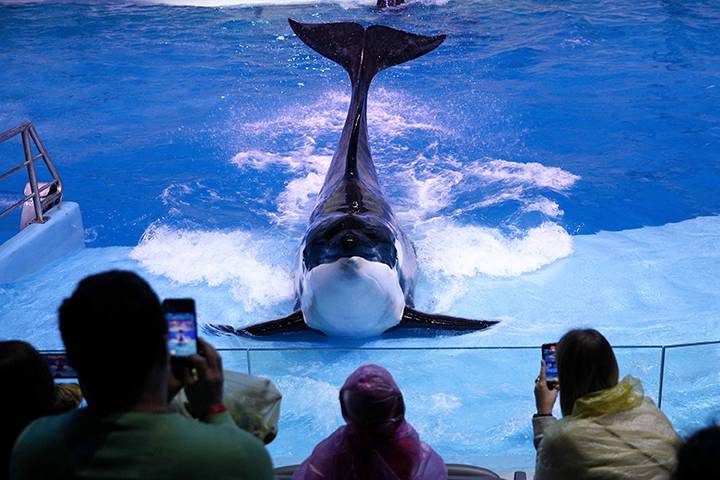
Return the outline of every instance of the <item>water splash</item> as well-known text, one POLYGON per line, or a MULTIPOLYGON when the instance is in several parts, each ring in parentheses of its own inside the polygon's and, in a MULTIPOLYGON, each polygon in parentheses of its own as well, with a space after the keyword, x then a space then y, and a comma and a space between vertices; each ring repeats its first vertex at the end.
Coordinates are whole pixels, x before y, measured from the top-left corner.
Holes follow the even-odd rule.
POLYGON ((139 245, 132 250, 130 256, 151 273, 164 276, 183 284, 205 283, 211 287, 223 285, 227 286, 233 298, 238 301, 249 311, 259 306, 271 305, 293 298, 292 277, 288 270, 268 260, 267 252, 276 251, 272 240, 252 232, 237 230, 224 232, 218 231, 199 231, 176 229, 161 225, 152 225, 145 233, 139 245))
MULTIPOLYGON (((373 137, 371 141, 376 165, 396 213, 417 243, 421 266, 428 274, 458 279, 477 275, 516 276, 536 270, 572 253, 572 237, 554 220, 565 214, 556 201, 545 196, 547 192, 563 195, 579 180, 578 176, 559 168, 535 162, 526 163, 494 158, 463 160, 444 150, 442 143, 454 135, 431 108, 406 94, 378 88, 369 107, 368 120, 373 137), (462 214, 505 204, 516 202, 515 215, 537 212, 545 219, 530 227, 520 228, 512 224, 505 228, 466 224, 455 219, 462 214), (405 140, 409 137, 428 139, 429 143, 412 158, 405 140)), ((247 124, 243 129, 255 138, 284 138, 291 147, 284 151, 253 149, 241 150, 230 161, 240 169, 266 170, 280 165, 291 176, 275 199, 276 211, 269 214, 276 224, 287 227, 302 228, 307 221, 331 160, 334 146, 345 119, 349 96, 333 91, 325 98, 313 104, 292 106, 263 121, 247 124)), ((456 294, 460 295, 464 288, 456 283, 456 294)))

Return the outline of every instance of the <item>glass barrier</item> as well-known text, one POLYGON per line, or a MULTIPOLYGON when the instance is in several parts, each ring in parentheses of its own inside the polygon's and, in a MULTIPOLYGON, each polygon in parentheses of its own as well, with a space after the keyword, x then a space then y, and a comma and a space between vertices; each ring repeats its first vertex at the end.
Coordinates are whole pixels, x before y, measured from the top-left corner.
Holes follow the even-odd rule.
POLYGON ((404 395, 407 418, 425 441, 438 451, 447 462, 476 464, 496 467, 502 464, 531 465, 533 457, 529 419, 533 412, 533 381, 537 374, 537 350, 367 350, 251 351, 252 374, 271 377, 283 394, 280 434, 270 447, 276 463, 280 465, 299 463, 309 455, 315 445, 344 423, 340 412, 338 393, 347 376, 360 365, 372 363, 384 366, 392 373, 404 395))
POLYGON ((249 358, 249 350, 243 349, 217 349, 222 358, 223 369, 228 370, 246 373, 250 373, 250 369, 248 360, 249 358))
MULTIPOLYGON (((466 463, 484 466, 502 472, 534 469, 535 454, 532 444, 531 416, 535 411, 533 390, 540 363, 540 347, 478 347, 474 348, 300 348, 220 349, 225 369, 249 373, 271 379, 283 395, 279 434, 269 447, 276 466, 300 463, 310 454, 315 445, 343 424, 338 397, 339 391, 347 376, 360 365, 374 363, 387 368, 395 378, 405 397, 407 418, 423 439, 439 452, 447 463, 466 463)), ((634 375, 642 381, 646 394, 660 404, 678 431, 686 435, 720 417, 720 342, 671 346, 614 346, 622 375, 634 375)), ((555 415, 561 416, 557 405, 555 415)))
POLYGON ((621 347, 613 347, 617 359, 621 378, 627 375, 635 376, 641 380, 644 388, 645 395, 653 399, 656 404, 659 402, 660 382, 662 367, 662 347, 621 347))
POLYGON ((715 342, 704 344, 666 347, 662 408, 682 436, 686 436, 698 429, 707 426, 713 421, 720 421, 720 343, 715 342))
MULTIPOLYGON (((499 471, 533 468, 535 452, 532 443, 531 417, 535 410, 533 390, 540 363, 539 347, 521 348, 389 349, 249 350, 251 373, 272 379, 283 394, 280 435, 269 447, 277 465, 297 464, 309 455, 315 445, 343 424, 338 399, 338 392, 347 376, 360 365, 373 363, 384 366, 393 374, 405 397, 407 417, 423 439, 439 452, 446 462, 481 465, 499 471)), ((618 348, 616 352, 622 373, 635 375, 643 381, 647 394, 657 400, 660 374, 661 348, 640 348, 618 348)))

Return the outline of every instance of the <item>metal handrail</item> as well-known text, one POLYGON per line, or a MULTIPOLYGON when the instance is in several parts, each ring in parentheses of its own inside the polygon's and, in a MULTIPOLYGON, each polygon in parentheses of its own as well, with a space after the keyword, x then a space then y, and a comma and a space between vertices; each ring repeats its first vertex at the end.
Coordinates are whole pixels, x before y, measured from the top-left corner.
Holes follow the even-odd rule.
POLYGON ((24 161, 18 165, 12 167, 4 173, 0 173, 0 182, 20 170, 26 168, 31 189, 31 193, 11 205, 0 212, 0 219, 23 205, 27 201, 32 200, 35 213, 35 223, 45 223, 44 213, 62 200, 63 192, 63 183, 50 157, 42 143, 31 121, 26 121, 21 124, 0 134, 0 144, 18 135, 22 138, 24 161), (41 187, 38 186, 35 168, 35 161, 42 158, 53 179, 41 187), (35 148, 39 153, 34 156, 31 141, 35 144, 35 148), (47 190, 51 192, 44 196, 40 195, 47 190))

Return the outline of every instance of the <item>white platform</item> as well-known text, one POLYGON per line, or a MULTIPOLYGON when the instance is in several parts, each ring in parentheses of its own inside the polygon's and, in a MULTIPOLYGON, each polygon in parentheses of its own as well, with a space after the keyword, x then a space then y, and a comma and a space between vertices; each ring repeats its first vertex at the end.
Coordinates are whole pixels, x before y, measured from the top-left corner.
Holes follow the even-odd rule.
POLYGON ((71 202, 63 202, 45 213, 47 220, 45 224, 31 224, 0 246, 0 284, 14 282, 41 269, 48 264, 68 254, 84 247, 84 229, 79 204, 71 202))

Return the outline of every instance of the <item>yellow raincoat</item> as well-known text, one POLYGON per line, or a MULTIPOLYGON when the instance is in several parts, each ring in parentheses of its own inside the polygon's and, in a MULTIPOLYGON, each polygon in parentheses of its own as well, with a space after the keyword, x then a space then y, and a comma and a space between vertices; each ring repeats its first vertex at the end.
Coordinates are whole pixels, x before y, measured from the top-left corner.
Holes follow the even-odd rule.
POLYGON ((627 376, 615 387, 590 394, 577 400, 571 415, 557 421, 552 417, 534 419, 535 436, 542 435, 537 454, 535 480, 665 480, 670 478, 676 463, 675 455, 681 441, 667 418, 644 393, 640 381, 632 376, 627 376))

